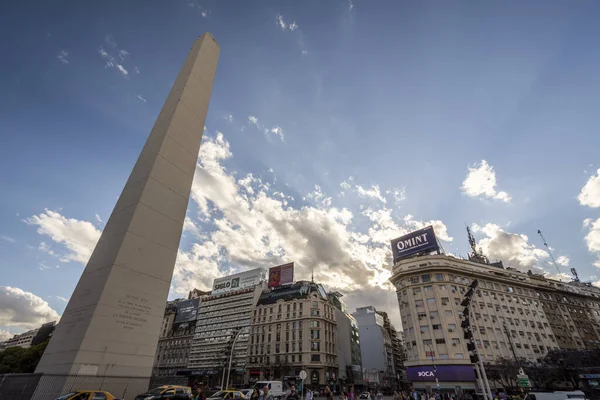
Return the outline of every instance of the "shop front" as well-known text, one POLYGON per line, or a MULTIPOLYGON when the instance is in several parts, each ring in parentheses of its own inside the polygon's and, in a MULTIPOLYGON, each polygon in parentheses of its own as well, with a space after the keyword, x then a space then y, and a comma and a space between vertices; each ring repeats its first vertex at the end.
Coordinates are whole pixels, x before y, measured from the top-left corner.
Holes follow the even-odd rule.
POLYGON ((475 391, 476 377, 473 367, 469 365, 440 365, 435 368, 430 366, 406 367, 408 381, 412 382, 412 389, 430 392, 438 390, 448 392, 460 393, 463 391, 475 391))

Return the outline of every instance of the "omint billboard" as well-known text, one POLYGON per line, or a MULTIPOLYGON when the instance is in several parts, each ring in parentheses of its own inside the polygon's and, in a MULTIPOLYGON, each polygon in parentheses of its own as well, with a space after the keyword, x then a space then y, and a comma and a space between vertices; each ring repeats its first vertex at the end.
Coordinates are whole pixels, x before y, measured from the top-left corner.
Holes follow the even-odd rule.
POLYGON ((432 226, 428 226, 426 227, 395 239, 391 241, 394 262, 418 253, 423 253, 429 251, 439 250, 439 248, 434 231, 432 226))

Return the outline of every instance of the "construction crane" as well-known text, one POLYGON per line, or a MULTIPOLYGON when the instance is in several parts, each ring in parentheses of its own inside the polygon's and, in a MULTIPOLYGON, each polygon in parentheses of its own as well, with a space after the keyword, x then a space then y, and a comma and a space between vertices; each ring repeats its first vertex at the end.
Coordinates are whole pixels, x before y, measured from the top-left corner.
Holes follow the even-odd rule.
POLYGON ((556 262, 548 245, 540 229, 539 231, 539 228, 537 232, 542 239, 545 246, 556 269, 558 274, 560 275, 560 270, 556 262))

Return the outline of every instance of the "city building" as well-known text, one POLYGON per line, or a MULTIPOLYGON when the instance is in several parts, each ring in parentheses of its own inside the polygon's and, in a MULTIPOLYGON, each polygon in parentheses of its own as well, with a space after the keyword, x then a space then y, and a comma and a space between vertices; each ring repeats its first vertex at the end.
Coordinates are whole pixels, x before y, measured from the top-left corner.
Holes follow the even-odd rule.
POLYGON ((352 315, 356 321, 360 332, 362 365, 366 375, 374 375, 379 376, 377 383, 367 377, 365 380, 367 385, 372 387, 376 385, 386 389, 395 389, 398 383, 394 366, 394 357, 392 349, 392 340, 390 336, 389 329, 385 328, 384 316, 378 313, 374 306, 365 306, 357 309, 352 315))
POLYGON ((309 281, 299 281, 292 284, 271 288, 262 293, 252 314, 248 352, 247 377, 250 383, 260 380, 282 380, 287 383, 297 383, 299 371, 304 370, 307 374, 305 384, 315 388, 331 385, 334 389, 337 385, 338 365, 337 357, 338 345, 335 310, 322 286, 309 281))
POLYGON ((406 352, 401 337, 401 333, 399 333, 391 322, 386 312, 378 311, 375 312, 383 317, 383 327, 389 336, 391 344, 392 359, 393 369, 391 379, 391 387, 399 390, 403 382, 406 382, 406 373, 404 369, 404 362, 406 358, 406 352))
POLYGON ((20 334, 16 334, 11 338, 0 344, 0 349, 4 349, 14 347, 19 347, 26 348, 40 344, 47 340, 51 337, 56 325, 56 320, 43 325, 39 328, 25 332, 20 334))
POLYGON ((243 384, 247 358, 248 342, 248 332, 251 322, 251 312, 266 285, 266 269, 259 268, 213 280, 213 289, 209 295, 202 298, 198 312, 196 326, 188 361, 187 370, 179 373, 196 376, 204 382, 212 386, 221 385, 224 375, 224 371, 228 369, 229 357, 232 357, 231 379, 230 384, 243 384))
POLYGON ((26 348, 31 347, 33 340, 36 336, 38 332, 38 329, 34 329, 20 334, 16 334, 10 339, 5 342, 4 348, 19 347, 26 348))
POLYGON ((365 382, 362 371, 362 364, 360 338, 359 328, 354 317, 348 313, 348 308, 342 299, 342 294, 338 292, 330 292, 328 295, 331 303, 334 307, 335 320, 337 324, 338 337, 337 344, 338 376, 338 381, 341 387, 354 387, 356 392, 364 386, 365 382))
POLYGON ((162 322, 152 375, 154 377, 169 377, 177 375, 181 371, 187 369, 188 361, 192 342, 196 327, 196 321, 199 305, 203 296, 207 296, 208 292, 203 292, 195 289, 189 293, 188 299, 178 299, 167 302, 162 322))
POLYGON ((481 256, 464 260, 445 255, 424 255, 400 260, 394 264, 391 281, 396 287, 407 352, 406 366, 408 378, 417 390, 435 388, 437 378, 442 389, 475 389, 475 377, 461 327, 463 307, 461 303, 468 288, 474 279, 478 279, 479 287, 471 303, 471 323, 479 356, 486 362, 492 363, 499 358, 513 358, 513 349, 516 356, 534 362, 542 358, 552 349, 586 349, 600 346, 600 290, 588 284, 577 282, 565 283, 549 279, 537 274, 520 272, 497 263, 491 264, 481 256))

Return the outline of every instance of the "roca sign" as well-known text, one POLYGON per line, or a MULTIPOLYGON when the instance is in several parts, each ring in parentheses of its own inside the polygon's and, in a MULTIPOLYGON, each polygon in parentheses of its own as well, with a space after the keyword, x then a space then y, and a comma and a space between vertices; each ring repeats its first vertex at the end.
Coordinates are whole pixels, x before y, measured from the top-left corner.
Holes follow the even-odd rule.
POLYGON ((418 253, 430 251, 439 250, 435 233, 432 226, 427 226, 425 228, 415 231, 391 241, 394 262, 418 253))
POLYGON ((418 371, 417 374, 418 377, 434 377, 434 372, 432 371, 418 371))

